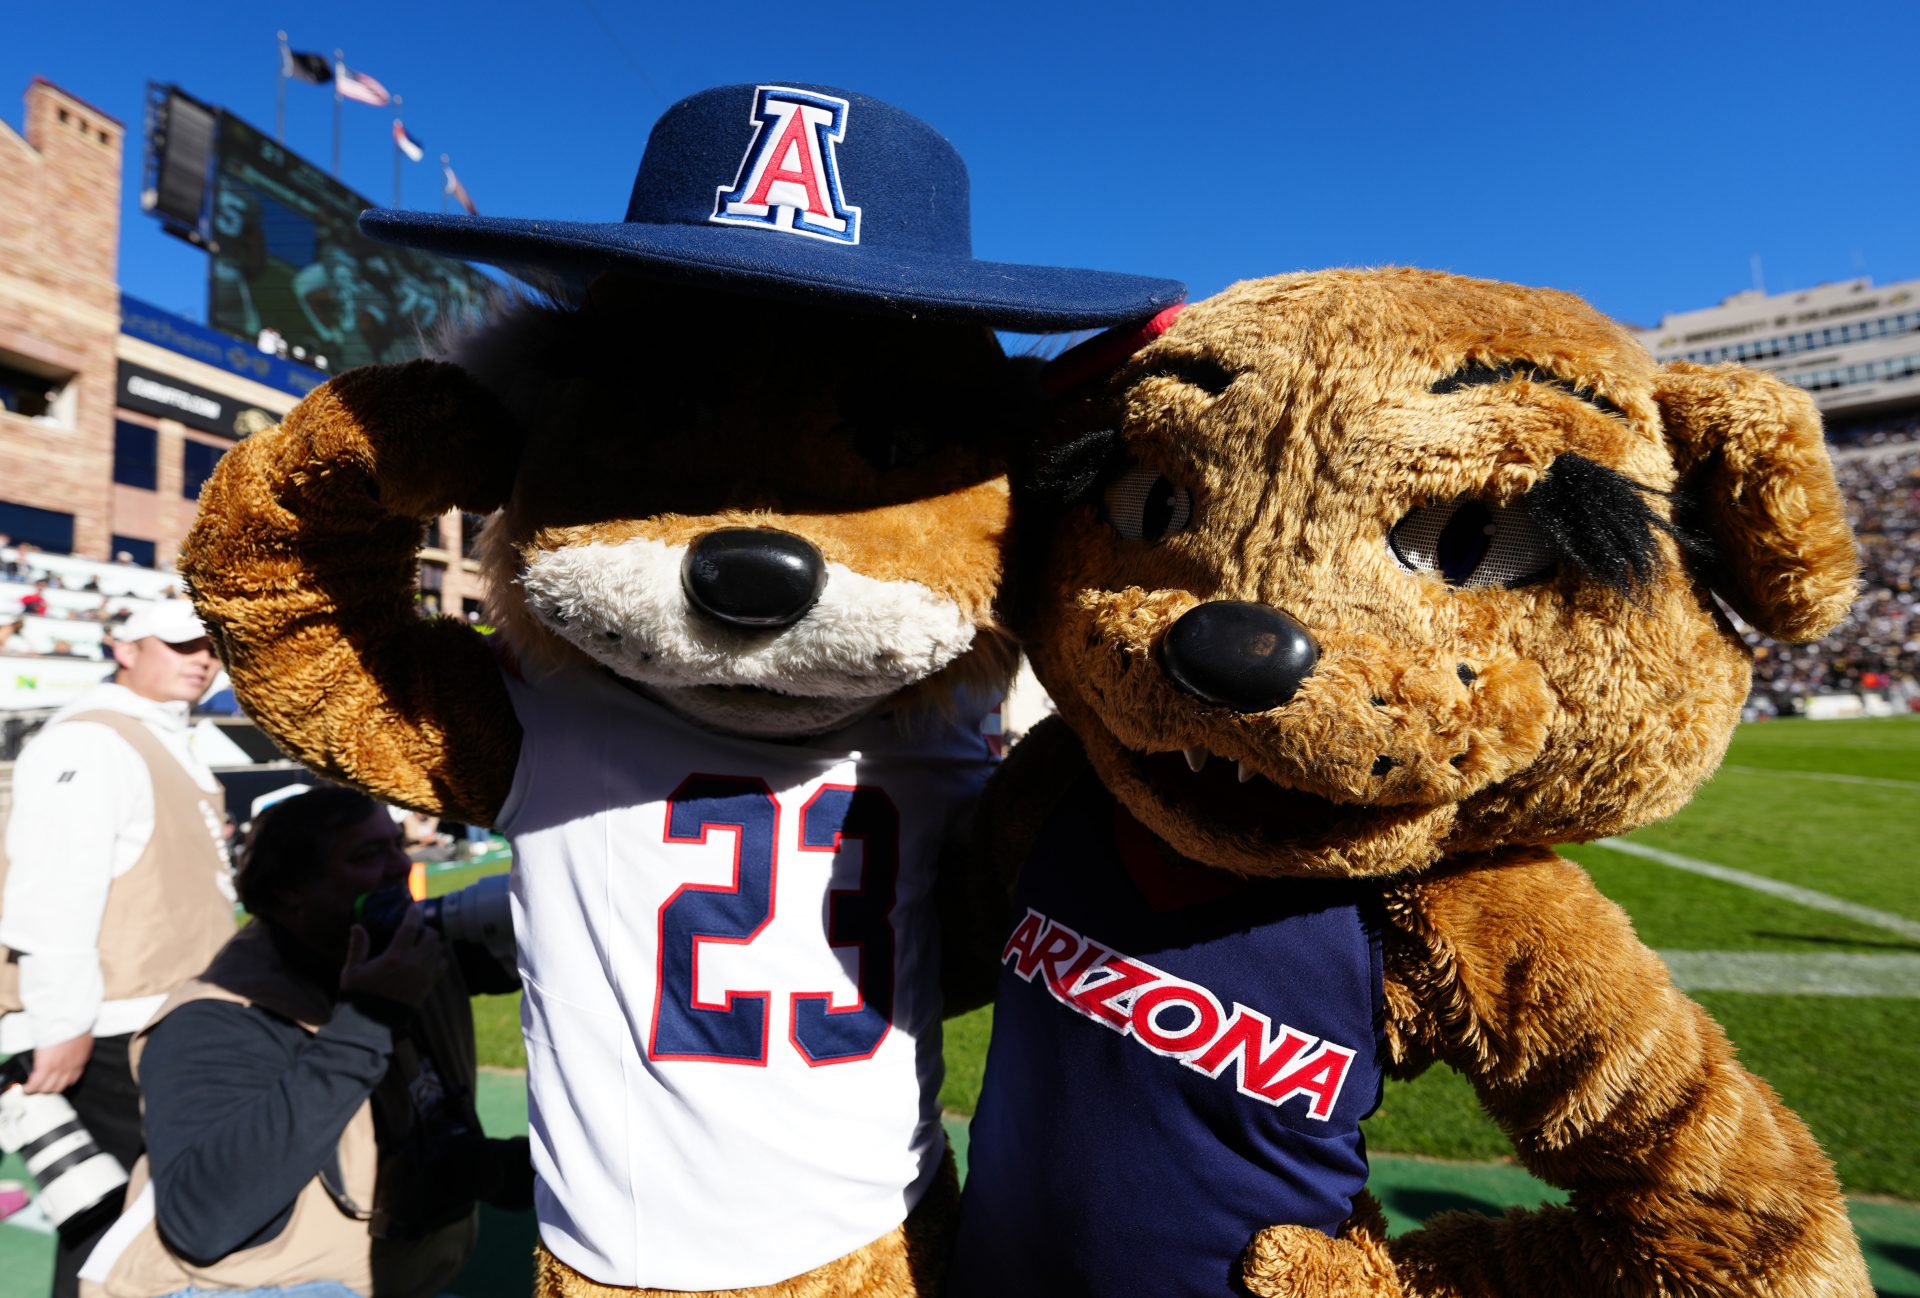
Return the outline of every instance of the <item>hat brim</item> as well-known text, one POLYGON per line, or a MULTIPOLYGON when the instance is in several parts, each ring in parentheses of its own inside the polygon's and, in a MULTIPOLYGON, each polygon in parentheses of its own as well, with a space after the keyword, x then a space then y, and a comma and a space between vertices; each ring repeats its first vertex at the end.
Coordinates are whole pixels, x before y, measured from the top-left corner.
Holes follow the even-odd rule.
POLYGON ((991 262, 895 248, 853 248, 778 232, 685 224, 594 223, 450 215, 371 209, 359 218, 362 231, 378 241, 494 265, 511 272, 542 271, 581 285, 607 270, 706 285, 752 295, 806 301, 846 310, 931 319, 969 321, 1021 332, 1049 332, 1111 326, 1145 318, 1186 298, 1184 283, 1114 272, 991 262))

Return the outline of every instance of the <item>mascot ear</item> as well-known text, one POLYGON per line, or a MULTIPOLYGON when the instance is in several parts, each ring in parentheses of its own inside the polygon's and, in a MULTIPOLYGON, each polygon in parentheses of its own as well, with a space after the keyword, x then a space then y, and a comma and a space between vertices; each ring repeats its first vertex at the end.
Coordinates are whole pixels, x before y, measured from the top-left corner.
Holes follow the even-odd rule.
POLYGON ((1720 565, 1712 586, 1741 617, 1769 638, 1790 642, 1815 641, 1837 626, 1856 594, 1858 559, 1816 410, 1807 393, 1767 374, 1735 365, 1705 366, 1675 361, 1659 371, 1655 392, 1679 474, 1680 490, 1697 508, 1697 521, 1710 534, 1720 565))

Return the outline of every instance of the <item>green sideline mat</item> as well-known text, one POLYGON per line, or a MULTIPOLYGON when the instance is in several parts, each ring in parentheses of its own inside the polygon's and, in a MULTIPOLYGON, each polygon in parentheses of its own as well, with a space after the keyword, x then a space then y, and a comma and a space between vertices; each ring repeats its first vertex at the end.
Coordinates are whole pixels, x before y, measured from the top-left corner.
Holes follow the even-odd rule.
MULTIPOLYGON (((1457 1163, 1375 1155, 1368 1187, 1382 1201, 1395 1232, 1412 1228, 1429 1215, 1451 1208, 1495 1215, 1511 1204, 1530 1205, 1558 1195, 1514 1165, 1457 1163)), ((1850 1216, 1864 1246, 1880 1298, 1920 1298, 1920 1205, 1850 1199, 1850 1216)), ((524 1298, 531 1290, 531 1252, 535 1236, 529 1216, 498 1213, 483 1207, 479 1246, 449 1291, 463 1298, 524 1298)), ((45 1298, 51 1283, 52 1240, 46 1233, 7 1221, 0 1224, 0 1298, 45 1298)), ((478 1108, 487 1131, 498 1137, 526 1132, 524 1078, 517 1073, 489 1072, 480 1077, 478 1108)), ((949 1119, 948 1127, 964 1173, 967 1135, 963 1119, 949 1119)), ((26 1179, 24 1167, 10 1156, 0 1164, 0 1179, 26 1179)))

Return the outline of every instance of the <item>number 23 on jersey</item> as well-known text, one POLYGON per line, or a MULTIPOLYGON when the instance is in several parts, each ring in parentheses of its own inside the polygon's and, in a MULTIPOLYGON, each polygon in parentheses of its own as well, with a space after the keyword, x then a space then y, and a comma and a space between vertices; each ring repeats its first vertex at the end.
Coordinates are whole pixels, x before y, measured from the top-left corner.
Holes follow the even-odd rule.
MULTIPOLYGON (((648 1050, 651 1059, 766 1065, 776 992, 728 990, 720 1004, 699 1001, 698 964, 705 944, 748 945, 773 921, 781 806, 764 781, 751 777, 695 774, 683 781, 667 802, 665 842, 704 844, 713 829, 734 831, 734 876, 729 884, 684 884, 659 907, 656 999, 648 1050)), ((858 887, 830 891, 825 939, 832 948, 856 948, 858 1002, 835 1008, 831 992, 797 990, 779 994, 791 1046, 812 1067, 871 1059, 891 1028, 894 994, 894 935, 891 923, 899 865, 899 815, 885 791, 865 785, 824 785, 799 810, 801 852, 836 853, 847 838, 861 841, 863 865, 858 887)))

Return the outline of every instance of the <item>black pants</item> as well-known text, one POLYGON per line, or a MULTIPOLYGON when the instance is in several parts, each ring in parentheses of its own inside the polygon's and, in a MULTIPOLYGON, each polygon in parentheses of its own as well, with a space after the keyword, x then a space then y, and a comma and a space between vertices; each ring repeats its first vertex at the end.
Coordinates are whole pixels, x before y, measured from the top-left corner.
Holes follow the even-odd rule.
MULTIPOLYGON (((92 1053, 79 1081, 63 1093, 98 1146, 130 1171, 144 1149, 138 1090, 130 1069, 128 1049, 132 1036, 95 1037, 92 1053)), ((101 1209, 70 1220, 58 1233, 52 1298, 78 1298, 78 1272, 101 1237, 119 1216, 120 1200, 116 1195, 101 1209)))

